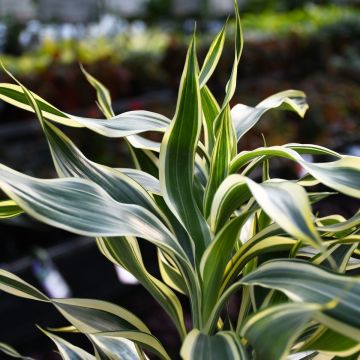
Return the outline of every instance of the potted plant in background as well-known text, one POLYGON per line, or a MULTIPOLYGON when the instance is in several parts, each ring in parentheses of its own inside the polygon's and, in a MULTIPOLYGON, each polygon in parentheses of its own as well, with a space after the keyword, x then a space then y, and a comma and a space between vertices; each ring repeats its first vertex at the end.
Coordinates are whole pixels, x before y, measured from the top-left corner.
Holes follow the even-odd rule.
MULTIPOLYGON (((61 111, 31 92, 15 79, 16 84, 0 83, 0 99, 36 114, 47 140, 59 179, 36 179, 0 164, 0 187, 9 199, 0 203, 0 217, 10 217, 25 212, 39 221, 79 234, 94 237, 100 250, 106 258, 133 274, 157 301, 168 315, 182 340, 180 354, 183 359, 286 359, 310 359, 324 353, 335 359, 342 355, 355 359, 360 349, 360 278, 352 273, 359 268, 360 212, 348 219, 336 215, 321 217, 312 213, 311 206, 333 193, 314 191, 313 186, 321 183, 333 190, 355 198, 360 198, 360 158, 343 155, 320 146, 295 143, 238 151, 238 142, 259 120, 268 109, 277 108, 292 110, 303 116, 307 108, 304 92, 288 90, 269 97, 254 107, 239 104, 231 109, 230 102, 236 89, 237 69, 243 45, 239 14, 236 6, 236 35, 233 67, 221 104, 214 98, 207 84, 220 58, 225 40, 226 24, 215 38, 201 67, 197 61, 194 35, 189 46, 179 90, 176 112, 172 120, 149 111, 132 111, 118 115, 113 114, 110 95, 104 86, 84 70, 85 75, 97 92, 98 104, 106 119, 102 120, 77 117, 61 111), (107 137, 120 137, 127 141, 136 169, 112 168, 90 161, 59 128, 58 124, 75 127, 85 127, 107 137), (289 180, 272 178, 269 169, 269 158, 285 158, 298 164, 308 173, 303 178, 289 180), (141 244, 145 240, 156 246, 161 279, 149 273, 142 259, 141 244), (227 304, 236 292, 241 299, 236 318, 229 314, 227 304), (185 296, 191 308, 191 326, 185 326, 182 300, 185 296), (164 133, 161 144, 148 139, 142 134, 149 131, 164 133), (309 163, 301 154, 330 157, 332 161, 309 163), (263 179, 255 181, 254 172, 259 170, 263 179)), ((0 289, 17 296, 52 304, 69 322, 63 329, 41 330, 54 341, 63 359, 144 359, 153 354, 156 358, 170 359, 165 345, 153 336, 150 329, 135 315, 117 305, 98 300, 82 299, 52 299, 11 273, 0 269, 0 289), (65 341, 63 332, 83 333, 95 347, 93 355, 65 341)), ((0 348, 12 356, 21 356, 10 347, 1 344, 0 348)))

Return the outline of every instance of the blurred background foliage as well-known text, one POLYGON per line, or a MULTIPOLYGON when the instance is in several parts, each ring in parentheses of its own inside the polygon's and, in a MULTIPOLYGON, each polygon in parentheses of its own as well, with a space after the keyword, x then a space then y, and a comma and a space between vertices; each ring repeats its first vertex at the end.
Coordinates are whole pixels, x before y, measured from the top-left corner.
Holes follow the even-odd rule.
MULTIPOLYGON (((221 27, 225 19, 232 14, 233 0, 61 0, 0 0, 0 58, 7 68, 32 90, 62 110, 91 117, 101 117, 94 100, 96 96, 80 71, 79 62, 110 89, 116 112, 138 109, 152 110, 171 117, 174 113, 178 85, 184 61, 187 43, 196 20, 198 32, 198 52, 200 60, 204 57, 211 38, 221 27)), ((307 93, 310 109, 303 120, 286 112, 271 112, 239 143, 243 150, 263 145, 263 133, 268 145, 297 142, 321 144, 345 153, 360 154, 360 4, 359 0, 317 1, 295 0, 240 0, 239 4, 245 37, 245 47, 238 74, 238 87, 232 105, 239 103, 254 105, 273 93, 291 88, 303 90, 307 93)), ((23 215, 13 221, 1 222, 0 267, 16 272, 25 279, 46 289, 47 276, 54 271, 60 273, 60 285, 67 286, 75 296, 106 298, 131 309, 139 309, 139 302, 146 298, 147 306, 140 315, 165 342, 171 343, 172 336, 164 321, 159 321, 158 309, 143 290, 133 285, 119 285, 113 266, 102 259, 93 242, 42 226, 23 215), (96 288, 82 280, 87 277, 93 278, 96 288), (78 266, 75 270, 72 259, 75 255, 78 266), (91 262, 93 269, 85 267, 91 262)), ((46 143, 36 120, 26 112, 18 110, 0 101, 0 161, 21 171, 38 176, 53 177, 54 173, 46 143)), ((0 341, 6 341, 39 359, 57 359, 56 355, 38 352, 34 349, 47 344, 31 324, 53 316, 53 312, 39 314, 35 304, 32 311, 19 300, 0 294, 0 317, 9 328, 0 330, 0 341), (18 313, 18 320, 14 321, 8 315, 18 313)), ((121 141, 106 139, 85 130, 65 130, 91 160, 117 167, 131 166, 126 147, 121 141)), ((228 39, 219 67, 208 85, 220 100, 233 63, 233 43, 228 39)), ((326 211, 352 215, 358 205, 350 202, 334 204, 331 200, 326 211)), ((300 171, 285 162, 278 165, 278 175, 300 171)), ((147 263, 155 270, 155 255, 149 247, 147 263)), ((0 82, 11 82, 4 72, 0 72, 0 82)), ((230 18, 228 29, 232 33, 235 27, 230 18)), ((64 325, 54 316, 54 326, 64 325)))

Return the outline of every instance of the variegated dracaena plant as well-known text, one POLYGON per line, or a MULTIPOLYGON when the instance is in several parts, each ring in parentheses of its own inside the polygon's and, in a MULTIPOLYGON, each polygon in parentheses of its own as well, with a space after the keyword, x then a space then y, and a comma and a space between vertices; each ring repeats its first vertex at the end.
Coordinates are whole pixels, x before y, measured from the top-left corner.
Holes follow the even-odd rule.
MULTIPOLYGON (((1 218, 15 216, 24 212, 42 222, 77 234, 94 237, 100 250, 107 259, 132 273, 162 307, 175 327, 182 341, 180 354, 183 359, 250 359, 267 360, 316 358, 325 354, 334 359, 341 355, 355 358, 360 350, 360 278, 354 274, 359 267, 360 211, 348 220, 339 215, 319 217, 311 212, 311 204, 322 200, 330 192, 311 192, 309 187, 321 183, 333 190, 354 198, 360 198, 360 158, 343 155, 320 146, 294 143, 238 152, 238 142, 270 108, 285 108, 303 116, 308 106, 302 91, 290 90, 272 95, 254 107, 239 104, 231 109, 229 104, 236 89, 237 70, 243 44, 239 15, 236 8, 236 30, 234 63, 221 106, 206 85, 218 62, 224 47, 226 24, 214 40, 200 69, 197 60, 194 36, 189 46, 173 119, 147 111, 131 111, 115 116, 109 93, 103 85, 83 69, 85 76, 97 92, 98 104, 106 119, 102 120, 79 117, 62 112, 24 87, 20 82, 0 84, 0 98, 6 102, 35 113, 46 137, 59 178, 45 180, 28 176, 0 164, 0 187, 9 199, 0 203, 1 218), (58 124, 74 127, 85 127, 107 137, 123 138, 129 145, 136 169, 111 168, 89 160, 59 128, 58 124), (290 180, 269 178, 269 157, 285 158, 299 164, 308 174, 303 178, 290 180), (143 262, 139 244, 144 240, 156 246, 161 279, 148 272, 143 262), (191 310, 191 328, 185 327, 183 310, 179 297, 185 295, 191 310), (227 312, 227 303, 235 293, 240 301, 237 317, 227 312), (164 133, 161 144, 139 135, 149 131, 164 133), (302 153, 333 158, 330 162, 307 162, 302 153), (252 175, 257 168, 263 172, 261 182, 252 175)), ((0 289, 15 295, 52 304, 70 324, 54 332, 41 330, 55 342, 63 359, 146 359, 150 353, 161 359, 170 359, 165 348, 138 317, 121 307, 104 301, 84 299, 52 299, 11 273, 0 269, 0 289), (95 354, 90 354, 59 337, 61 331, 79 332, 86 335, 93 345, 95 354)), ((0 345, 9 355, 20 356, 16 351, 6 345, 0 345)))

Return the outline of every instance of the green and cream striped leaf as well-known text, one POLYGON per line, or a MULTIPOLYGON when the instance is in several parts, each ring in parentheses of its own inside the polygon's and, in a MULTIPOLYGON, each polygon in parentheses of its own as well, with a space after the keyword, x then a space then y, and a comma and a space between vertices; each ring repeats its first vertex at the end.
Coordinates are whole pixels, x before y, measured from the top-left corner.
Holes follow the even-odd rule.
POLYGON ((360 341, 360 279, 357 277, 351 277, 334 273, 300 260, 275 260, 266 263, 251 273, 245 276, 241 281, 242 284, 251 285, 258 285, 267 288, 276 289, 283 292, 293 301, 303 303, 315 303, 324 305, 330 302, 335 302, 336 306, 330 309, 327 309, 316 315, 316 320, 333 330, 356 341, 360 341))
POLYGON ((201 97, 201 102, 203 114, 203 118, 205 146, 209 154, 212 154, 215 143, 215 139, 214 124, 216 119, 220 112, 220 108, 218 103, 208 87, 204 86, 200 91, 201 97))
POLYGON ((1 269, 0 276, 0 289, 13 295, 39 301, 52 303, 61 314, 78 330, 84 333, 94 333, 106 331, 129 330, 138 330, 148 334, 150 332, 146 325, 137 317, 127 310, 111 303, 99 300, 85 299, 50 299, 35 288, 18 277, 1 269))
POLYGON ((15 349, 9 345, 4 343, 0 342, 0 353, 2 353, 6 355, 11 357, 20 359, 25 360, 35 360, 32 358, 23 356, 15 349))
POLYGON ((230 109, 228 104, 220 113, 216 121, 220 122, 220 127, 218 132, 216 135, 216 140, 210 163, 210 174, 205 193, 204 202, 204 211, 205 217, 208 217, 210 213, 211 205, 215 192, 220 184, 228 175, 230 162, 236 154, 236 139, 235 139, 230 116, 230 109))
POLYGON ((229 218, 233 212, 250 199, 251 193, 247 184, 246 178, 234 174, 227 177, 219 186, 215 194, 211 205, 210 218, 210 225, 211 229, 214 233, 218 232, 229 218))
POLYGON ((271 181, 259 184, 247 178, 248 187, 261 208, 267 213, 267 215, 271 218, 288 233, 295 238, 316 247, 323 247, 322 241, 317 231, 313 222, 311 208, 306 191, 300 186, 294 183, 287 181, 275 182, 271 181))
MULTIPOLYGON (((329 157, 341 158, 343 156, 338 153, 334 151, 318 145, 306 144, 291 143, 283 145, 284 148, 288 148, 293 150, 299 154, 318 155, 323 155, 329 157)), ((250 176, 248 175, 261 164, 264 164, 272 155, 264 155, 256 158, 249 162, 245 169, 242 171, 242 175, 250 176)), ((309 186, 318 185, 319 181, 308 175, 305 179, 299 180, 299 184, 303 186, 309 186)), ((242 152, 246 157, 246 152, 242 152)))
MULTIPOLYGON (((112 332, 102 332, 88 335, 93 342, 97 344, 102 344, 106 346, 115 346, 119 345, 124 344, 123 340, 126 339, 136 344, 142 348, 148 350, 157 356, 157 358, 164 360, 171 360, 171 359, 162 345, 157 338, 150 334, 145 332, 137 331, 114 331, 112 332)), ((133 360, 130 357, 129 360, 133 360)))
POLYGON ((285 251, 290 252, 293 247, 297 244, 297 241, 293 239, 280 236, 273 236, 258 238, 255 237, 244 244, 237 250, 235 254, 228 263, 223 273, 223 278, 221 287, 219 292, 221 295, 212 310, 210 315, 207 320, 204 329, 208 332, 214 331, 221 313, 230 296, 240 289, 243 285, 238 281, 234 282, 240 274, 246 273, 246 266, 251 260, 260 255, 285 251))
POLYGON ((23 210, 12 200, 2 200, 4 201, 0 201, 0 219, 4 219, 8 218, 15 217, 23 213, 23 210))
POLYGON ((65 360, 96 360, 95 356, 78 347, 73 345, 67 341, 56 335, 50 332, 40 328, 40 330, 52 340, 55 344, 62 359, 65 360))
POLYGON ((34 300, 46 302, 50 302, 50 299, 45 295, 34 287, 21 279, 17 276, 5 270, 0 269, 0 290, 4 291, 13 295, 24 298, 34 300))
POLYGON ((335 331, 322 327, 316 332, 316 333, 301 346, 301 351, 313 350, 339 356, 344 357, 350 356, 360 351, 360 343, 357 341, 349 338, 335 331))
POLYGON ((346 219, 342 216, 338 215, 331 215, 324 217, 315 219, 318 226, 318 230, 324 232, 336 234, 341 233, 347 232, 355 229, 360 223, 360 212, 357 212, 355 215, 348 219, 346 219))
POLYGON ((158 260, 160 273, 163 280, 168 286, 181 293, 187 295, 188 291, 182 275, 175 264, 174 264, 172 260, 167 257, 165 253, 158 249, 158 260))
POLYGON ((213 336, 208 335, 201 332, 197 329, 193 329, 187 336, 181 348, 181 356, 183 360, 202 360, 211 359, 234 360, 247 360, 249 359, 240 341, 240 339, 236 333, 228 331, 222 331, 213 336))
POLYGON ((129 144, 128 148, 131 155, 132 160, 136 169, 143 171, 153 176, 158 179, 159 177, 159 159, 152 151, 144 149, 140 149, 133 147, 129 144))
POLYGON ((320 310, 321 306, 317 304, 304 303, 300 304, 289 303, 287 304, 282 304, 266 308, 256 313, 246 320, 241 329, 240 334, 248 340, 253 348, 257 359, 278 360, 286 360, 293 346, 297 339, 304 330, 307 324, 312 318, 316 312, 320 310))
POLYGON ((31 177, 20 173, 0 164, 0 186, 2 190, 30 215, 40 221, 59 228, 82 235, 97 237, 128 236, 137 236, 145 239, 171 253, 175 253, 181 258, 187 258, 177 241, 167 228, 151 213, 143 207, 136 205, 119 203, 99 186, 89 180, 77 178, 69 178, 45 180, 31 177))
POLYGON ((270 181, 260 184, 258 184, 250 179, 240 175, 231 175, 220 185, 215 195, 212 205, 210 220, 211 227, 214 231, 225 223, 233 212, 249 199, 251 194, 255 199, 259 205, 267 214, 271 218, 281 227, 292 236, 298 239, 317 247, 321 246, 321 240, 312 221, 312 215, 308 197, 304 189, 300 186, 294 183, 287 181, 270 181))
POLYGON ((176 327, 180 335, 183 336, 186 332, 184 322, 184 317, 182 307, 180 301, 170 288, 149 273, 144 265, 139 246, 137 240, 132 237, 120 237, 115 238, 97 238, 97 244, 102 254, 115 264, 120 265, 132 274, 150 293, 169 315, 176 327))
POLYGON ((289 251, 299 242, 296 240, 288 237, 268 234, 268 236, 255 236, 240 247, 228 263, 225 269, 221 291, 222 292, 234 281, 243 270, 245 265, 256 256, 271 253, 275 253, 283 251, 289 251))
MULTIPOLYGON (((223 101, 222 109, 224 109, 230 102, 234 94, 236 89, 237 77, 237 71, 239 62, 242 54, 243 46, 243 37, 240 17, 239 12, 238 5, 236 1, 234 1, 234 5, 236 21, 235 34, 235 49, 234 60, 232 70, 229 81, 226 85, 226 90, 225 97, 223 101)), ((215 122, 215 128, 218 129, 219 127, 215 122)))
POLYGON ((130 168, 117 168, 118 171, 123 174, 129 177, 135 181, 140 185, 149 193, 155 194, 157 195, 161 195, 161 192, 160 183, 158 179, 144 171, 139 170, 130 168))
POLYGON ((143 187, 132 178, 126 175, 119 170, 95 163, 87 159, 69 138, 62 132, 52 124, 45 121, 43 124, 44 131, 49 144, 52 156, 57 172, 60 177, 78 177, 88 179, 99 185, 114 199, 122 203, 131 204, 135 204, 143 207, 154 213, 155 215, 159 215, 159 210, 154 201, 143 187))
POLYGON ((215 305, 220 295, 220 290, 222 283, 225 268, 233 253, 236 241, 238 240, 241 228, 250 214, 246 213, 241 216, 235 218, 231 221, 219 232, 206 250, 201 260, 200 266, 203 288, 203 303, 202 307, 203 311, 203 319, 207 320, 215 305))
POLYGON ((293 143, 289 143, 282 146, 291 149, 295 151, 299 154, 319 155, 323 155, 329 157, 341 158, 343 156, 342 155, 335 151, 319 145, 309 144, 293 143))
POLYGON ((234 6, 236 23, 235 34, 235 49, 236 57, 238 62, 240 61, 243 49, 244 42, 240 16, 238 2, 234 0, 234 6))
POLYGON ((93 87, 96 91, 98 101, 98 105, 103 114, 108 118, 110 118, 114 116, 115 115, 112 108, 111 102, 111 98, 109 90, 99 81, 84 69, 84 67, 80 63, 80 68, 87 80, 93 87))
MULTIPOLYGON (((98 80, 84 69, 81 64, 80 67, 86 78, 91 85, 96 91, 97 97, 97 103, 101 111, 106 118, 110 119, 115 116, 112 106, 111 96, 109 90, 98 80)), ((160 152, 160 143, 150 140, 138 135, 130 135, 126 137, 126 142, 132 146, 138 149, 142 149, 151 150, 156 152, 160 152)))
POLYGON ((291 110, 297 113, 303 118, 308 108, 305 95, 302 91, 294 90, 287 90, 275 94, 267 98, 254 107, 246 106, 248 105, 238 104, 231 109, 231 114, 235 130, 238 142, 242 136, 249 131, 252 127, 256 125, 262 115, 271 109, 277 108, 291 110))
POLYGON ((204 87, 210 78, 214 71, 218 63, 222 53, 225 41, 226 31, 226 23, 217 35, 212 42, 205 58, 203 65, 199 74, 199 85, 200 89, 204 87))
MULTIPOLYGON (((54 121, 61 124, 73 127, 85 127, 95 132, 108 137, 123 137, 150 131, 164 132, 169 125, 170 121, 168 118, 159 114, 147 111, 130 111, 112 117, 106 120, 88 118, 71 115, 59 110, 35 94, 31 93, 39 107, 44 118, 54 121)), ((21 86, 7 83, 0 83, 0 99, 22 109, 33 112, 34 111, 23 92, 21 86)))
POLYGON ((127 142, 133 147, 137 149, 149 150, 158 153, 160 152, 161 143, 146 138, 140 135, 130 135, 126 137, 127 142))
POLYGON ((230 172, 232 173, 236 172, 244 165, 255 158, 263 156, 275 156, 289 159, 298 163, 316 179, 325 185, 337 191, 353 197, 360 198, 360 158, 352 156, 343 156, 339 160, 322 163, 311 163, 306 161, 294 150, 280 146, 272 146, 274 147, 261 148, 251 151, 244 151, 238 154, 233 160, 230 167, 230 172))
POLYGON ((208 243, 210 242, 210 233, 206 222, 197 205, 194 184, 194 168, 196 149, 198 144, 202 122, 201 103, 199 88, 195 43, 194 37, 189 47, 180 86, 176 111, 175 115, 163 138, 160 154, 160 182, 163 195, 168 206, 181 223, 182 223, 190 235, 193 241, 193 245, 196 256, 199 260, 208 243))
POLYGON ((147 360, 148 358, 142 351, 139 347, 129 340, 122 338, 118 338, 114 339, 101 336, 91 335, 89 337, 92 342, 94 347, 97 360, 147 360))
POLYGON ((128 330, 138 330, 143 332, 150 333, 148 327, 136 316, 129 311, 121 307, 111 303, 99 300, 87 299, 67 298, 69 299, 52 299, 52 303, 61 314, 74 326, 82 333, 94 333, 107 331, 128 330))
MULTIPOLYGON (((215 143, 211 155, 209 178, 205 191, 204 202, 204 213, 206 218, 209 216, 211 208, 212 201, 217 188, 226 177, 228 175, 230 162, 235 156, 237 152, 237 142, 236 135, 231 116, 229 104, 236 90, 237 74, 237 70, 242 50, 243 42, 241 24, 237 4, 234 2, 236 17, 236 29, 235 50, 234 61, 230 78, 226 86, 226 91, 224 100, 220 111, 213 122, 213 130, 215 137, 215 143)), ((211 100, 211 97, 206 100, 211 100)))

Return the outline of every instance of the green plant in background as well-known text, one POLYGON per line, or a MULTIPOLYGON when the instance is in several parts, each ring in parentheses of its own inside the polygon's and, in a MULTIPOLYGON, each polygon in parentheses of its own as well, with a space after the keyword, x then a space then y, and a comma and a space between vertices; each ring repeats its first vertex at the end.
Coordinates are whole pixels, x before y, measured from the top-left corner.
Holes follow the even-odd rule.
MULTIPOLYGON (((234 63, 222 103, 218 103, 206 85, 220 58, 224 45, 226 26, 216 36, 201 67, 197 63, 195 35, 190 43, 180 85, 176 112, 172 120, 158 114, 145 111, 134 111, 114 115, 108 90, 84 70, 85 76, 97 92, 98 104, 106 119, 102 120, 78 117, 62 112, 28 90, 21 84, 0 83, 0 99, 23 109, 35 112, 48 142, 59 179, 43 180, 22 174, 4 165, 0 164, 0 187, 9 198, 0 204, 1 217, 14 216, 24 211, 39 221, 82 235, 95 237, 100 251, 112 262, 132 273, 166 311, 182 340, 181 355, 183 359, 284 359, 290 354, 296 354, 296 359, 315 358, 322 353, 347 357, 360 351, 360 278, 350 273, 359 268, 360 211, 349 219, 336 215, 321 217, 311 212, 311 205, 332 194, 328 192, 313 192, 311 186, 321 183, 336 191, 360 199, 360 158, 340 154, 320 146, 294 143, 238 152, 237 143, 259 120, 266 111, 275 108, 293 110, 303 117, 307 108, 304 92, 288 90, 269 97, 254 107, 239 104, 231 109, 229 103, 236 89, 237 70, 243 47, 240 19, 236 11, 236 33, 234 63), (122 137, 128 144, 137 169, 110 168, 90 161, 55 124, 87 128, 108 137, 122 137), (303 178, 290 180, 270 178, 269 161, 273 156, 288 159, 303 167, 309 173, 303 178), (140 243, 146 241, 156 246, 161 280, 151 275, 143 264, 140 243), (184 296, 188 299, 191 311, 191 329, 185 326, 183 309, 180 300, 184 296), (229 314, 227 304, 236 292, 241 299, 236 318, 229 314), (333 158, 331 162, 309 163, 301 154, 315 154, 333 158), (164 133, 161 145, 140 135, 149 131, 164 133), (262 181, 255 181, 254 171, 261 169, 262 181)), ((145 359, 147 351, 162 359, 170 358, 165 348, 138 317, 121 307, 104 301, 85 299, 52 299, 11 273, 0 269, 0 289, 15 295, 51 304, 70 322, 66 327, 50 331, 41 330, 54 341, 64 359, 145 359), (70 332, 85 334, 94 346, 94 356, 70 344, 55 333, 70 332)))

